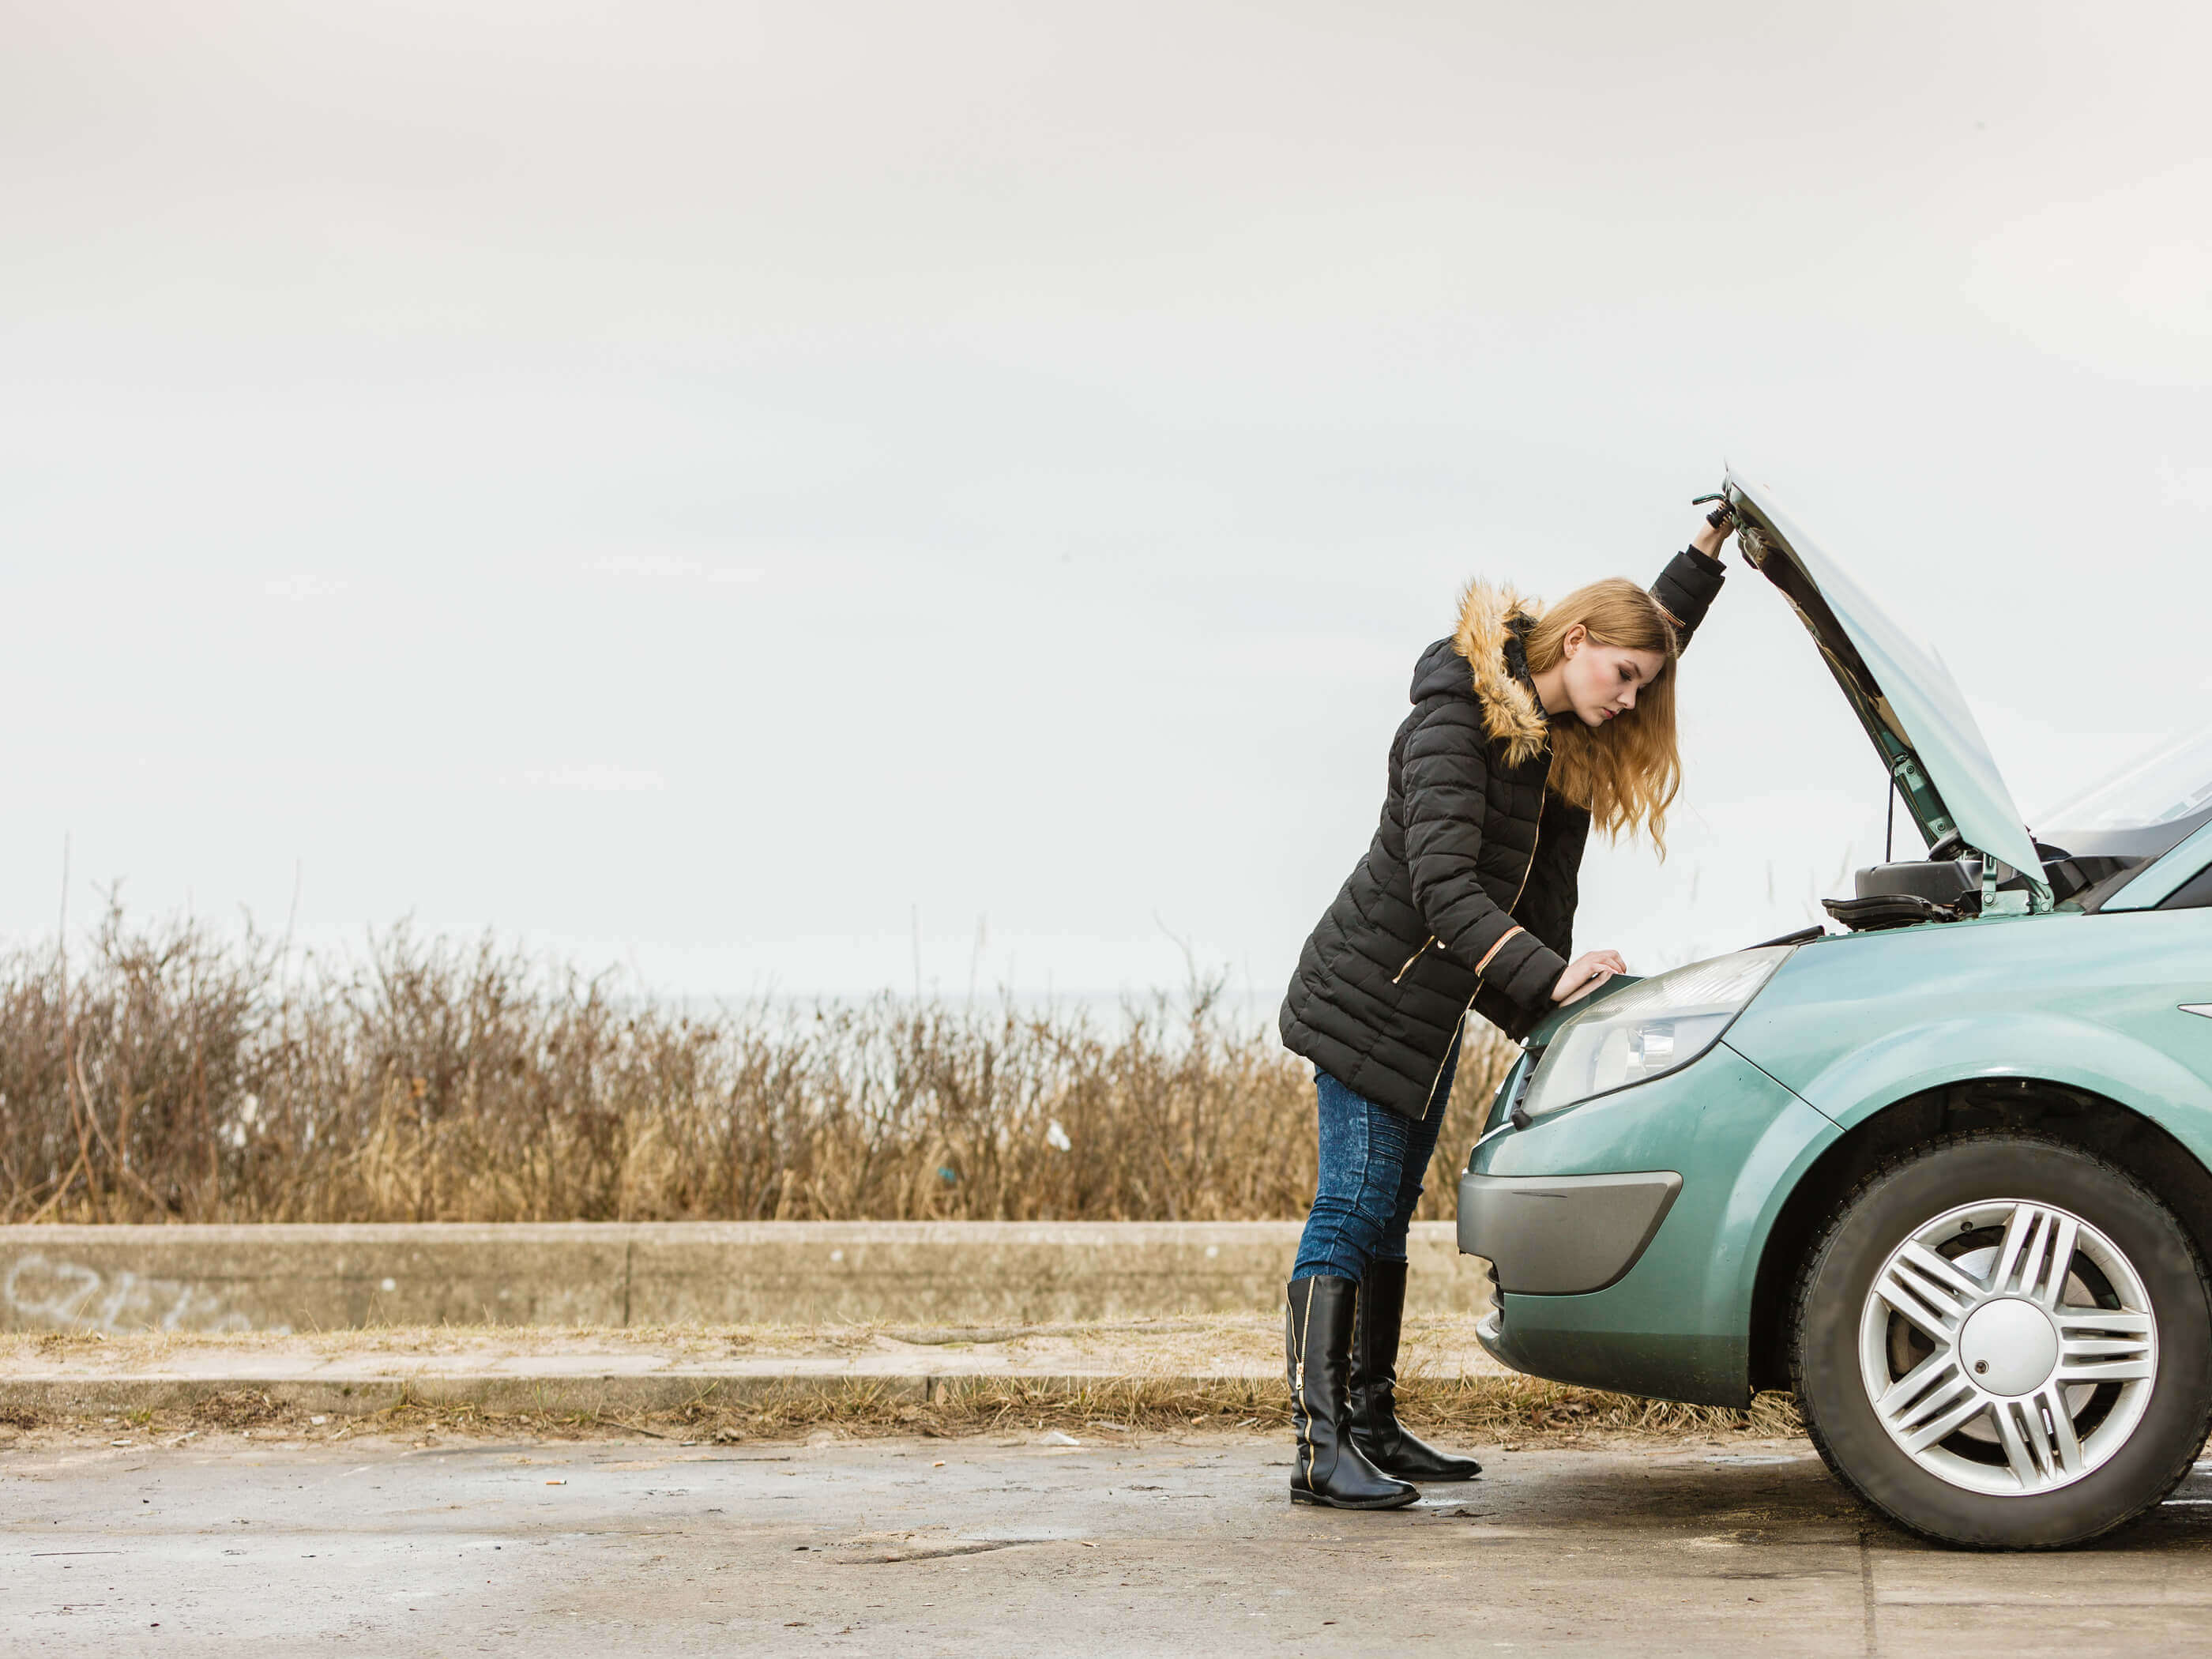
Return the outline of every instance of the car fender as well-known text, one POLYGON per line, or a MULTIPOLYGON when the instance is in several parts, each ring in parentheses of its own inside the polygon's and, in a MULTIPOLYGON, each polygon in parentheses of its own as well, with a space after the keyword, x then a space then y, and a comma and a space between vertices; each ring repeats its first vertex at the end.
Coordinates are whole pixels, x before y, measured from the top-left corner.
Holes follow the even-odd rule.
POLYGON ((1801 1101, 1773 1116, 1747 1153, 1732 1182, 1705 1279, 1703 1304, 1719 1316, 1724 1310, 1745 1322, 1746 1334, 1756 1279, 1777 1222, 1806 1176, 1844 1132, 1801 1101))

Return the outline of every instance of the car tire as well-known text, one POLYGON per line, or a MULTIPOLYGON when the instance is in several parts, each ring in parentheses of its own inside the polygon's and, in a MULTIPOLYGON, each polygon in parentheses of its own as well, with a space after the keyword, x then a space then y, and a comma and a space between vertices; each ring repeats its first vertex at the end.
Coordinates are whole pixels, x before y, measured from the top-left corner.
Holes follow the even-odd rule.
POLYGON ((2082 1543, 2158 1505, 2189 1471, 2212 1425, 2212 1285, 2191 1237, 2166 1205, 2129 1174, 2075 1146, 2021 1132, 1978 1131, 1936 1139, 1880 1167, 1842 1200, 1809 1256, 1793 1298, 1792 1377, 1813 1443, 1834 1474, 1872 1506, 1912 1531, 1954 1546, 2041 1550, 2082 1543))

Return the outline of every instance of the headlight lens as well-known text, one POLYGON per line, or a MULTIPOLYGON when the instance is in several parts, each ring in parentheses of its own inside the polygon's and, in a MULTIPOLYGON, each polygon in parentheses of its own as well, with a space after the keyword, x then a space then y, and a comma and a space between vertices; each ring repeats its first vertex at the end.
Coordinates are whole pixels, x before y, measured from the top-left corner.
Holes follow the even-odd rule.
POLYGON ((1744 951, 1698 963, 1653 977, 1609 998, 1567 1024, 1548 1043, 1522 1105, 1526 1115, 1536 1117, 1680 1068, 1709 1050, 1794 947, 1778 946, 1744 951))

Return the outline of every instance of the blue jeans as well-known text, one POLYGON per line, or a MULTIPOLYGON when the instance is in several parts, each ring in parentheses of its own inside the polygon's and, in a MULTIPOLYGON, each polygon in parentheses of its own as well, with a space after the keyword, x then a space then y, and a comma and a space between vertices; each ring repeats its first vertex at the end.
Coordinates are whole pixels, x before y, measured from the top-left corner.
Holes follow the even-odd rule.
POLYGON ((1292 1279, 1326 1274, 1359 1281, 1370 1261, 1405 1261, 1408 1225, 1423 1188, 1422 1179, 1435 1147, 1461 1052, 1456 1036, 1437 1080, 1425 1121, 1412 1121, 1360 1097, 1329 1073, 1316 1072, 1320 1152, 1317 1188, 1291 1273, 1292 1279))

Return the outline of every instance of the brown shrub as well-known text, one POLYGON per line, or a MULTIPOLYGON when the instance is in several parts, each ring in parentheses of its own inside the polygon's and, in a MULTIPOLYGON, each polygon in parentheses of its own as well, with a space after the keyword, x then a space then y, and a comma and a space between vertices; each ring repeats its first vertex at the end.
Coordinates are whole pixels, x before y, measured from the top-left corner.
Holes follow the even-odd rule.
MULTIPOLYGON (((969 1006, 889 997, 799 1009, 755 1003, 699 1013, 485 940, 471 947, 419 939, 404 927, 374 940, 363 962, 295 963, 259 936, 222 936, 188 921, 134 927, 113 908, 76 973, 52 946, 0 955, 0 1221, 276 1221, 860 1218, 1243 1219, 1300 1216, 1312 1194, 1316 1157, 1310 1067, 1282 1050, 1267 1021, 1230 1013, 1216 981, 1125 1005, 1115 1018, 1066 1007, 969 1006)), ((1474 1024, 1422 1211, 1449 1215, 1452 1180, 1513 1049, 1474 1024)))

